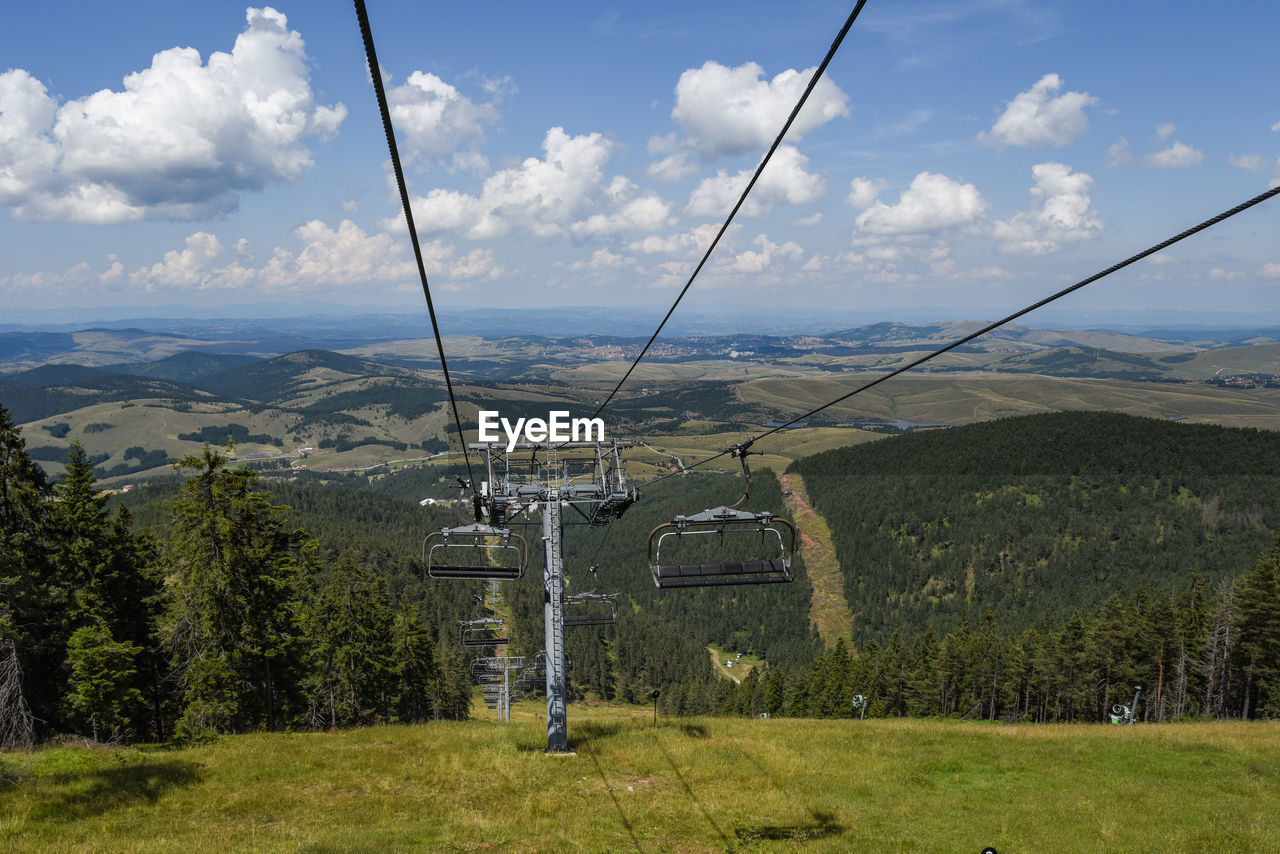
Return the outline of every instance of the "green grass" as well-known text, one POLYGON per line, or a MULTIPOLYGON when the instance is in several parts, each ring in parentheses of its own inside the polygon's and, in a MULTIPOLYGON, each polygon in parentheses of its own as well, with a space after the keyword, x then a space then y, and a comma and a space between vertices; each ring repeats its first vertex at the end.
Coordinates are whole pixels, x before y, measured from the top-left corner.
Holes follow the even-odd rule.
POLYGON ((654 729, 649 708, 572 707, 569 714, 573 757, 547 757, 538 703, 518 705, 513 725, 487 721, 380 727, 338 733, 245 735, 185 749, 53 749, 0 756, 0 849, 11 851, 689 851, 979 851, 988 844, 1002 851, 1280 851, 1280 725, 1224 723, 1132 727, 1003 725, 905 720, 848 721, 709 719, 664 720, 654 729))

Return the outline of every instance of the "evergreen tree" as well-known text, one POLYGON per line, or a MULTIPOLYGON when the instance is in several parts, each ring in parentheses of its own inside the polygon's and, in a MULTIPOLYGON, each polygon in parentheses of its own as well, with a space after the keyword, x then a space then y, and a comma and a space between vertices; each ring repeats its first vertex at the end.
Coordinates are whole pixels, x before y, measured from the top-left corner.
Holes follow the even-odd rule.
POLYGON ((61 640, 50 631, 66 603, 67 591, 57 585, 49 562, 47 501, 50 486, 42 470, 27 456, 24 439, 5 408, 0 405, 0 641, 9 652, 6 656, 8 676, 0 719, 42 723, 36 737, 57 726, 63 684, 59 679, 65 654, 65 636, 61 640))
POLYGON ((1270 551, 1254 568, 1236 583, 1235 592, 1237 640, 1235 650, 1241 687, 1240 716, 1246 719, 1263 714, 1274 714, 1280 711, 1280 585, 1280 537, 1270 551))
POLYGON ((228 469, 226 456, 206 446, 201 457, 187 456, 177 466, 196 470, 172 505, 173 520, 161 553, 166 571, 162 632, 182 694, 181 713, 175 733, 180 737, 193 738, 254 727, 278 728, 291 718, 297 693, 299 646, 296 622, 300 609, 300 564, 308 544, 305 534, 284 529, 284 507, 272 505, 267 494, 256 489, 257 474, 245 468, 228 469))
POLYGON ((365 724, 389 718, 392 714, 393 678, 393 654, 392 615, 385 580, 349 559, 341 559, 329 570, 307 609, 305 625, 308 666, 309 723, 314 727, 324 726, 333 727, 365 724))
POLYGON ((395 615, 392 627, 392 656, 395 682, 393 699, 395 718, 406 723, 430 719, 436 707, 432 700, 442 689, 442 673, 436 659, 428 627, 423 623, 417 608, 408 603, 403 603, 395 615))
POLYGON ((69 692, 66 699, 72 720, 86 724, 94 741, 105 735, 114 740, 121 737, 128 718, 129 710, 141 700, 141 692, 134 685, 136 670, 133 662, 141 648, 127 642, 116 642, 104 624, 79 627, 71 636, 67 646, 67 660, 69 672, 69 692))

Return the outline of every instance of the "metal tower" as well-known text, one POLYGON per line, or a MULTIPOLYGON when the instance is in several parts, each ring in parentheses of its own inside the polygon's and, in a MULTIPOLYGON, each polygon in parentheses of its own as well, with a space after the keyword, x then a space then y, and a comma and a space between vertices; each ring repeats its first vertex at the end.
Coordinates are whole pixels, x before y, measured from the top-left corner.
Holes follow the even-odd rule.
POLYGON ((620 452, 632 444, 625 441, 516 443, 511 449, 500 443, 476 443, 468 446, 484 455, 485 479, 481 484, 481 512, 488 517, 484 523, 500 529, 520 515, 538 508, 542 513, 544 557, 544 593, 545 683, 547 695, 547 753, 570 753, 567 740, 567 679, 564 646, 565 623, 563 605, 564 578, 562 509, 570 508, 591 526, 603 526, 619 516, 639 497, 634 488, 629 487, 620 452))

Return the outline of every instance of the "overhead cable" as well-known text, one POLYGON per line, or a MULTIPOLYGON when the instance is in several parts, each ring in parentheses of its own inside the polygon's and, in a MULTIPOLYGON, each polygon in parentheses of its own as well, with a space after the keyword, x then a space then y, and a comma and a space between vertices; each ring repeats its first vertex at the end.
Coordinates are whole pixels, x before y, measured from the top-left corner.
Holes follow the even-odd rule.
POLYGON ((755 442, 794 425, 852 397, 910 370, 1042 307, 1154 254, 1193 235, 1274 197, 1280 193, 1280 187, 1275 187, 1124 260, 1032 304, 869 382, 847 393, 754 437, 746 443, 740 444, 697 462, 649 481, 650 485, 706 464, 716 459, 729 455, 744 444, 755 442))
POLYGON ((725 221, 668 311, 648 341, 608 396, 599 406, 592 417, 598 417, 611 401, 646 354, 710 257, 745 201, 821 77, 865 4, 867 0, 859 0, 848 17, 788 118, 725 221))
POLYGON ((405 217, 426 302, 451 407, 468 474, 468 483, 473 493, 478 495, 452 383, 445 356, 441 334, 429 286, 401 162, 392 125, 389 109, 364 0, 354 0, 357 15, 365 49, 369 71, 374 87, 405 217))

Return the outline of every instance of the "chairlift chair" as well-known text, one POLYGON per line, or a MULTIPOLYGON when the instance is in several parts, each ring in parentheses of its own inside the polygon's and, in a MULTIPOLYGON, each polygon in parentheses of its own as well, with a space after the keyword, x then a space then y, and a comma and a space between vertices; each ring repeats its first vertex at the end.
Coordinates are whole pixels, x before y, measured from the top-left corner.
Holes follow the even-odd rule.
POLYGON ((723 506, 689 516, 680 516, 653 529, 648 540, 648 558, 655 585, 659 589, 790 582, 794 579, 790 570, 796 542, 795 528, 789 521, 767 512, 755 513, 723 506), (676 542, 687 536, 744 536, 754 534, 760 536, 759 557, 711 562, 663 562, 662 550, 665 543, 670 548, 669 539, 674 537, 676 542))
POLYGON ((521 577, 527 562, 528 548, 524 538, 508 529, 477 523, 471 525, 443 529, 429 534, 423 542, 423 559, 427 566, 429 577, 440 579, 481 579, 514 580, 521 577))
POLYGON ((792 582, 790 568, 796 545, 796 531, 791 523, 768 512, 756 513, 737 509, 745 504, 751 494, 752 478, 748 463, 751 445, 749 441, 731 448, 731 454, 741 462, 745 486, 744 495, 731 506, 722 506, 689 516, 678 516, 652 530, 648 542, 648 558, 655 586, 661 589, 792 582), (760 546, 754 550, 758 557, 704 562, 662 561, 663 542, 674 536, 676 544, 686 536, 717 535, 721 544, 727 536, 760 535, 760 546))
POLYGON ((460 640, 464 647, 481 647, 507 644, 509 640, 504 634, 505 624, 503 620, 491 618, 482 618, 468 621, 464 620, 458 620, 460 640))
POLYGON ((616 623, 618 618, 618 603, 619 593, 607 594, 588 592, 563 597, 565 627, 610 625, 616 623))

